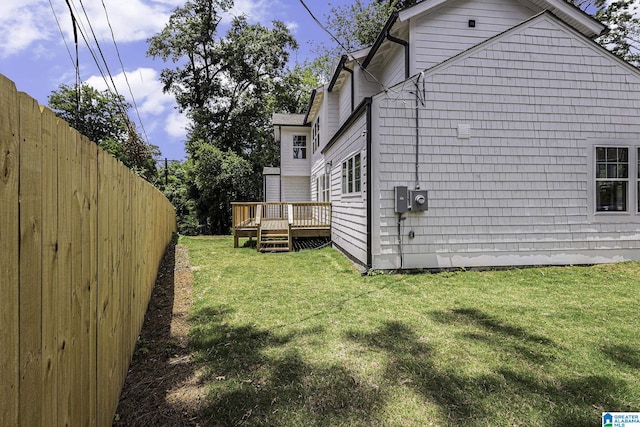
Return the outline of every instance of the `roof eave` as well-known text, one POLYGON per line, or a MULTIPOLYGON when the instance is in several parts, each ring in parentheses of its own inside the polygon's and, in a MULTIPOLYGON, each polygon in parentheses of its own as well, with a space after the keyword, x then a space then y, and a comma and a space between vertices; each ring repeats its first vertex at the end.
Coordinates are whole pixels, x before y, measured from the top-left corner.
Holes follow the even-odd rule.
POLYGON ((371 48, 367 56, 362 64, 362 68, 366 69, 370 63, 387 36, 387 35, 397 20, 399 16, 399 12, 393 12, 385 24, 371 48))
POLYGON ((332 78, 328 87, 328 92, 332 92, 333 89, 340 75, 343 70, 345 64, 349 57, 345 54, 346 55, 342 55, 334 73, 332 78))

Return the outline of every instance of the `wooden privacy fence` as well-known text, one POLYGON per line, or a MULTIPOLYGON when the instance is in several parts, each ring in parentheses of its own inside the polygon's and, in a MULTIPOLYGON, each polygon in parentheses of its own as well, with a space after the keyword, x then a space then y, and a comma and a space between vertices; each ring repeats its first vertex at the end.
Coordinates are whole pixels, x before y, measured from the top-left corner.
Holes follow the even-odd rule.
POLYGON ((169 201, 157 190, 80 134, 24 93, 17 92, 13 83, 0 74, 0 424, 8 426, 110 426, 145 313, 160 261, 176 227, 175 213, 169 201))

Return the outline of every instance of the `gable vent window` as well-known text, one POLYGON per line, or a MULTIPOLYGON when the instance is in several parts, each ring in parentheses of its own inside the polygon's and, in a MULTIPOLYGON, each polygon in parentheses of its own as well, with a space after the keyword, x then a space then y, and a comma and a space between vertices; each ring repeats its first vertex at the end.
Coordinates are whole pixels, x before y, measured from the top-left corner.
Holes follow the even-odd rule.
POLYGON ((359 152, 342 163, 342 193, 344 194, 361 193, 361 154, 359 152))
POLYGON ((627 211, 628 207, 629 159, 629 149, 625 147, 596 147, 596 211, 601 212, 623 212, 627 211))
POLYGON ((305 135, 294 135, 293 140, 293 159, 306 159, 306 152, 307 148, 306 137, 305 135))

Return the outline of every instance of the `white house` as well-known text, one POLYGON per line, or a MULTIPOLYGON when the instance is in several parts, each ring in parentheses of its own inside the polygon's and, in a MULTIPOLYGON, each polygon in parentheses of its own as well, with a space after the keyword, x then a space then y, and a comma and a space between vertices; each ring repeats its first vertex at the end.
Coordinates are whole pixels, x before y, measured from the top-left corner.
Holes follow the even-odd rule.
POLYGON ((606 51, 592 40, 606 30, 602 24, 563 0, 426 0, 391 16, 372 47, 341 58, 330 82, 315 91, 305 116, 273 116, 282 152, 280 169, 281 201, 308 200, 332 202, 332 240, 335 246, 363 266, 379 269, 602 263, 640 258, 640 71, 606 51))

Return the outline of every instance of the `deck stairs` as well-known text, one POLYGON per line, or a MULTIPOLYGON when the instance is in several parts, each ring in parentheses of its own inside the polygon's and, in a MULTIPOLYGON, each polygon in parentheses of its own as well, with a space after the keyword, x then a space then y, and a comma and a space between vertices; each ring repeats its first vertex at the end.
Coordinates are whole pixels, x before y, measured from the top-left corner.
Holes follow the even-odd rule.
POLYGON ((284 211, 285 218, 262 218, 263 209, 259 207, 257 211, 257 215, 256 221, 258 225, 258 234, 257 249, 261 252, 287 252, 291 251, 293 247, 292 242, 291 226, 293 222, 293 212, 290 204, 284 211))
POLYGON ((288 252, 291 250, 290 243, 290 234, 288 228, 282 229, 266 229, 261 227, 259 239, 259 247, 261 252, 288 252))

